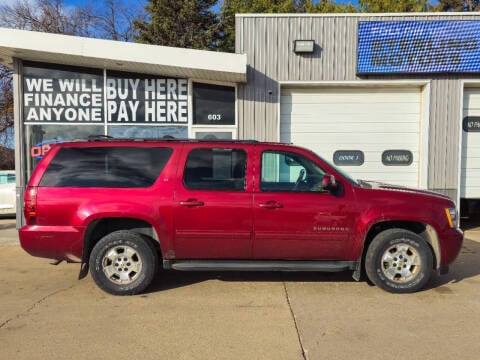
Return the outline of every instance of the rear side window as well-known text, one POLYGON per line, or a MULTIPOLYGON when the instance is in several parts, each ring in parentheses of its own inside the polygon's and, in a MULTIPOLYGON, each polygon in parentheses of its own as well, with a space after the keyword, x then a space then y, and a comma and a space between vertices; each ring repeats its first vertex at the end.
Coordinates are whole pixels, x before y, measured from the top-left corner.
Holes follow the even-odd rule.
POLYGON ((246 162, 247 156, 245 151, 238 149, 216 148, 206 148, 204 149, 194 149, 189 153, 186 164, 183 181, 186 188, 198 190, 243 190, 245 187, 245 180, 246 162))
POLYGON ((40 186, 51 187, 116 187, 123 188, 130 187, 134 188, 149 187, 156 181, 171 155, 173 150, 169 148, 117 147, 97 147, 93 148, 61 148, 49 165, 41 181, 40 186))

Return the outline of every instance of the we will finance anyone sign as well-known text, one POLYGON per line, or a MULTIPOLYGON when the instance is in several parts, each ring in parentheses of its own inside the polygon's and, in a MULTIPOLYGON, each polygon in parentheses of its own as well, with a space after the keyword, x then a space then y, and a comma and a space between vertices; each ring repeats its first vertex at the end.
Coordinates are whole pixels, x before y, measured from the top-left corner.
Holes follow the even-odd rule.
POLYGON ((187 79, 165 78, 137 78, 115 77, 92 74, 76 74, 75 78, 45 77, 30 77, 25 74, 23 86, 24 123, 100 123, 104 122, 113 123, 148 123, 155 124, 168 123, 173 124, 177 123, 184 124, 188 123, 188 83, 187 79))

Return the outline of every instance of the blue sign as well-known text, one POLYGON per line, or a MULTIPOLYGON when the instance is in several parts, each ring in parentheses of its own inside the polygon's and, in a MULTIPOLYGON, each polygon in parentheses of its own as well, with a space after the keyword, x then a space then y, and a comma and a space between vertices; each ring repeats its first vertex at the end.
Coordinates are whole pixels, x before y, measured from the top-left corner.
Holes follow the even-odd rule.
POLYGON ((359 22, 358 33, 357 74, 391 73, 480 73, 480 21, 374 21, 370 22, 359 22))

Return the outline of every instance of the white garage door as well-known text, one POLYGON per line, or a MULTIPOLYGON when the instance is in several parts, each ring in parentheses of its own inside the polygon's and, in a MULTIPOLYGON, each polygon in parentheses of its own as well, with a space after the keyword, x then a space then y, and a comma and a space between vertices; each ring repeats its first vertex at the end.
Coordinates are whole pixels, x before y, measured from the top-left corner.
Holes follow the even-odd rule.
POLYGON ((462 132, 462 161, 460 195, 463 198, 480 198, 480 88, 466 88, 464 91, 464 101, 462 132))
POLYGON ((408 186, 419 187, 420 133, 420 124, 422 99, 420 87, 350 87, 336 88, 332 87, 306 88, 282 88, 281 101, 280 141, 308 147, 327 160, 334 163, 355 178, 372 180, 408 186))

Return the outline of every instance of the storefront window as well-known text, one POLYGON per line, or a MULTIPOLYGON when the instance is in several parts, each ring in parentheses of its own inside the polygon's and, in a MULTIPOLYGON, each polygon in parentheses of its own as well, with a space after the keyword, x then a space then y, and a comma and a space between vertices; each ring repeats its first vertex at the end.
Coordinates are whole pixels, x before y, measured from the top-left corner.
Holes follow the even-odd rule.
POLYGON ((29 178, 33 170, 41 159, 48 151, 52 144, 76 140, 87 140, 89 136, 104 135, 104 125, 80 125, 74 126, 70 125, 58 125, 46 124, 44 125, 28 125, 25 127, 26 149, 26 166, 27 178, 29 178))
POLYGON ((231 140, 232 138, 232 132, 209 132, 197 131, 195 134, 195 139, 210 140, 231 140))
POLYGON ((54 143, 76 140, 86 140, 90 137, 107 135, 114 138, 151 139, 173 138, 180 139, 188 138, 190 125, 199 125, 190 134, 199 139, 234 139, 235 111, 235 87, 197 83, 193 83, 193 108, 195 116, 189 126, 189 84, 187 79, 69 66, 29 62, 23 62, 23 120, 25 136, 25 160, 24 168, 28 180, 34 168, 54 143))
POLYGON ((23 111, 25 124, 33 123, 38 124, 57 123, 104 123, 103 76, 102 70, 71 67, 66 68, 57 66, 53 67, 50 65, 25 63, 23 74, 23 111))
POLYGON ((199 83, 193 83, 193 125, 235 125, 235 88, 233 87, 199 83))
POLYGON ((171 137, 177 139, 184 139, 188 138, 188 126, 127 126, 108 126, 108 135, 117 138, 121 138, 154 139, 161 139, 167 137, 171 137))
POLYGON ((108 71, 106 81, 106 92, 107 123, 111 124, 128 123, 126 124, 139 123, 146 123, 154 125, 188 124, 188 79, 156 77, 151 75, 147 75, 108 71))

